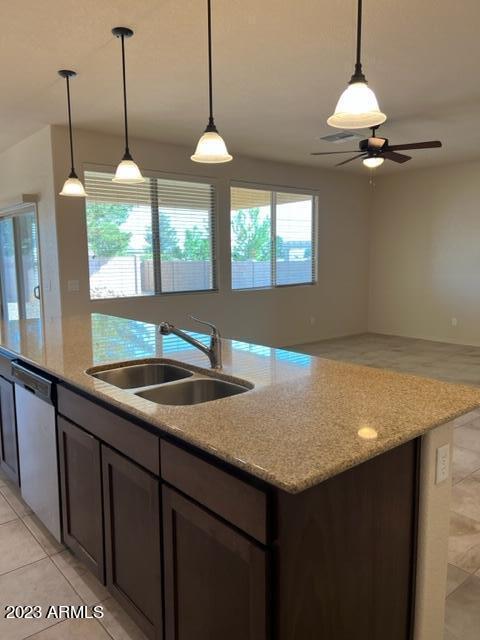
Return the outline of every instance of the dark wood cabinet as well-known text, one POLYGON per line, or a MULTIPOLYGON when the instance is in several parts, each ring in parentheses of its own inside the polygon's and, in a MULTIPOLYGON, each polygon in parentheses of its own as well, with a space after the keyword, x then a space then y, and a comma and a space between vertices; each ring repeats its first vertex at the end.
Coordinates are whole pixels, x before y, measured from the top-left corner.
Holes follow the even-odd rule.
POLYGON ((414 600, 416 534, 418 446, 415 440, 349 470, 297 495, 282 493, 278 495, 277 524, 278 564, 276 568, 276 616, 277 640, 411 640, 414 600))
POLYGON ((62 418, 58 416, 58 442, 61 488, 62 518, 64 542, 89 568, 101 581, 105 582, 104 569, 103 521, 102 506, 102 481, 100 449, 100 442, 88 433, 62 418))
POLYGON ((104 497, 106 571, 106 579, 107 587, 151 640, 162 640, 161 542, 159 480, 126 458, 106 446, 102 446, 103 487, 104 497))
MULTIPOLYGON (((420 441, 416 440, 386 452, 295 495, 273 488, 181 443, 175 443, 69 389, 59 388, 59 412, 69 419, 59 418, 58 424, 65 542, 100 576, 103 568, 108 589, 151 640, 183 640, 407 640, 413 638, 420 441)), ((7 386, 2 385, 2 416, 9 413, 7 386)))
POLYGON ((267 550, 169 487, 163 487, 164 560, 165 582, 165 640, 267 640, 267 550))
POLYGON ((0 466, 13 483, 20 485, 17 433, 15 410, 15 400, 14 387, 13 383, 0 376, 0 466))

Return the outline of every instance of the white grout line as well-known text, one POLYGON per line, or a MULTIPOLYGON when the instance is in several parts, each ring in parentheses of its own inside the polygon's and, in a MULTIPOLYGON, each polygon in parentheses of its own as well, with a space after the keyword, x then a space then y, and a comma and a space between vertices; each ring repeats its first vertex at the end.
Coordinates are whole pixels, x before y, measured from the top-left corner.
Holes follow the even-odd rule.
POLYGON ((67 621, 67 619, 61 619, 46 627, 32 634, 23 637, 22 640, 33 639, 37 636, 38 636, 45 631, 46 631, 53 628, 54 627, 67 621))
POLYGON ((47 556, 38 559, 15 568, 7 571, 0 574, 0 578, 1 578, 24 568, 46 560, 50 560, 51 559, 47 556))
MULTIPOLYGON (((51 553, 47 551, 46 547, 35 533, 29 526, 25 521, 27 517, 28 518, 35 517, 35 514, 33 513, 24 515, 20 518, 28 530, 45 552, 48 557, 51 557, 60 553, 67 549, 63 544, 62 546, 63 548, 58 549, 51 553)), ((52 536, 54 543, 59 544, 56 540, 52 536)), ((45 537, 52 534, 47 531, 45 537)))
POLYGON ((0 489, 0 493, 18 516, 20 518, 26 515, 30 515, 33 513, 28 505, 22 499, 21 495, 16 495, 17 491, 13 488, 8 485, 3 485, 0 489), (20 512, 15 506, 11 498, 12 494, 15 500, 21 505, 24 505, 20 512), (7 489, 7 494, 5 493, 5 489, 7 489), (11 494, 9 499, 8 493, 11 494))

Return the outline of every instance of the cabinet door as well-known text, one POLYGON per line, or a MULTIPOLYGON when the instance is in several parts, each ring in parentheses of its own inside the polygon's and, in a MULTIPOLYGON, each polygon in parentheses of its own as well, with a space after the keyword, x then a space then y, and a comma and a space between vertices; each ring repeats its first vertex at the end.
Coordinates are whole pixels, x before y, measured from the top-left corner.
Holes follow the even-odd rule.
POLYGON ((62 418, 58 416, 58 440, 60 471, 63 533, 64 542, 89 568, 103 583, 104 581, 103 522, 100 447, 100 442, 94 437, 62 418))
POLYGON ((267 634, 266 551, 231 527, 171 489, 163 487, 165 594, 165 618, 166 640, 266 640, 267 634))
POLYGON ((411 624, 414 614, 417 494, 418 480, 418 442, 412 441, 295 495, 282 492, 278 494, 276 514, 278 561, 276 568, 276 620, 277 640, 412 640, 411 624))
POLYGON ((104 495, 106 568, 107 587, 142 629, 148 637, 157 640, 162 639, 162 609, 159 480, 108 447, 102 445, 103 487, 104 495))
POLYGON ((15 411, 14 388, 12 383, 1 377, 0 378, 0 466, 10 479, 18 485, 20 484, 16 422, 15 411))

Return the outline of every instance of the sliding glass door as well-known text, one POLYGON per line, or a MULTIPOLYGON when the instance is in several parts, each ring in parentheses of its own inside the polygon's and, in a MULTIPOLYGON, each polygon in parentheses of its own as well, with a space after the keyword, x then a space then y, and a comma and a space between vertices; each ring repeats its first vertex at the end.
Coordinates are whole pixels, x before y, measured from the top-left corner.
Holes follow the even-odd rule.
POLYGON ((2 330, 3 338, 7 340, 9 345, 15 348, 19 348, 24 340, 40 337, 42 330, 42 313, 40 295, 40 271, 38 241, 38 232, 36 211, 33 207, 0 217, 0 293, 2 330), (26 321, 21 328, 19 320, 26 321))

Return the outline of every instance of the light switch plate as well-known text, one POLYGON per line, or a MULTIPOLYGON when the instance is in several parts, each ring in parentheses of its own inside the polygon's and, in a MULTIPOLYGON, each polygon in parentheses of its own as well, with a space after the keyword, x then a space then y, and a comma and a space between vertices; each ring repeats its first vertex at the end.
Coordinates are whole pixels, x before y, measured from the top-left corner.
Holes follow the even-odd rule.
POLYGON ((67 288, 68 292, 78 292, 79 290, 79 281, 77 280, 68 280, 67 283, 67 288))
POLYGON ((436 476, 435 483, 439 484, 445 481, 449 478, 450 468, 450 444, 446 444, 437 449, 436 456, 436 476))

